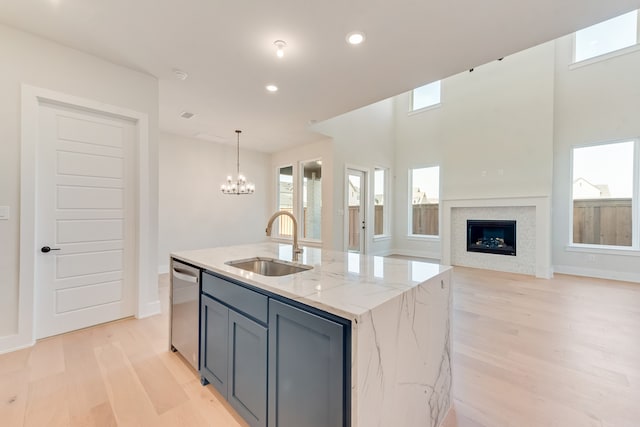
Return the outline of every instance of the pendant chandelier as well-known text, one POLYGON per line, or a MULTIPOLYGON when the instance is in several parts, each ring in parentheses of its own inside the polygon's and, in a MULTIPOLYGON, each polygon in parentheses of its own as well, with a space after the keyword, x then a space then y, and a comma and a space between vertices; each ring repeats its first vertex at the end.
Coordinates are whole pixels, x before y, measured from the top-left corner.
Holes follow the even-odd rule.
POLYGON ((240 174, 239 145, 239 141, 241 130, 235 130, 237 137, 237 173, 236 178, 234 181, 231 176, 227 176, 227 182, 221 185, 221 190, 223 194, 237 195, 252 194, 254 193, 255 187, 253 183, 247 182, 246 177, 240 174))

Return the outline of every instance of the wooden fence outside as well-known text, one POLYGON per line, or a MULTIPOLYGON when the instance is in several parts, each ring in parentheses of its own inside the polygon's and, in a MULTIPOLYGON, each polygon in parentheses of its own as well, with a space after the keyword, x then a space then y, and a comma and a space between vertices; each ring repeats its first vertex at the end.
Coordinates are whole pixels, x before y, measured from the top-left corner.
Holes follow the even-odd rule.
POLYGON ((374 205, 374 235, 380 235, 384 234, 384 212, 383 205, 374 205))
POLYGON ((573 243, 624 246, 632 246, 632 201, 629 197, 623 199, 590 199, 574 200, 573 219, 573 243))
MULTIPOLYGON (((574 243, 622 246, 632 246, 632 199, 626 198, 624 199, 586 199, 574 201, 573 220, 573 239, 574 243)), ((429 235, 439 235, 439 204, 421 204, 412 206, 413 212, 412 234, 429 235)), ((358 222, 359 206, 349 207, 349 248, 358 248, 361 228, 358 222)), ((384 229, 383 206, 375 206, 374 219, 374 235, 383 234, 384 229)), ((280 235, 292 236, 292 221, 286 217, 279 217, 280 235)), ((306 222, 306 209, 302 219, 306 222)))
POLYGON ((421 235, 439 235, 439 204, 416 204, 411 207, 413 208, 412 215, 412 234, 421 235))
MULTIPOLYGON (((359 242, 361 226, 359 223, 359 214, 360 206, 349 206, 349 217, 348 221, 349 239, 348 244, 349 249, 359 249, 359 242)), ((384 233, 384 219, 383 214, 384 210, 382 205, 376 205, 374 208, 374 235, 380 235, 384 233)))
MULTIPOLYGON (((278 224, 278 234, 281 236, 289 236, 289 237, 293 235, 293 222, 288 216, 282 215, 277 218, 278 224)), ((281 208, 281 210, 293 213, 293 208, 281 208)))

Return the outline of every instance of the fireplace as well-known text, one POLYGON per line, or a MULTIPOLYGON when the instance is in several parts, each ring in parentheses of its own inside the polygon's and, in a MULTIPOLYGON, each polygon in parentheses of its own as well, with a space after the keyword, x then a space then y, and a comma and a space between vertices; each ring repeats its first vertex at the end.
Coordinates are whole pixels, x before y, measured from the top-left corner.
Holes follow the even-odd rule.
POLYGON ((516 256, 516 221, 506 220, 467 220, 467 251, 472 252, 480 252, 494 254, 516 256))

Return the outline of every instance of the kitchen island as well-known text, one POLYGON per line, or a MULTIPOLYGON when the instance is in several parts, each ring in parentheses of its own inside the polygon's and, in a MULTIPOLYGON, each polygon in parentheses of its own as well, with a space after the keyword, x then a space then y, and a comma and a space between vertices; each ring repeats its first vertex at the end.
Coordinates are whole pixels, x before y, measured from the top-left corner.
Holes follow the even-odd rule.
MULTIPOLYGON (((261 243, 172 253, 173 257, 203 270, 203 283, 238 283, 269 299, 275 298, 316 314, 326 313, 328 320, 335 319, 347 329, 348 340, 344 353, 350 360, 344 370, 346 390, 344 401, 348 407, 344 408, 345 425, 364 427, 377 426, 439 426, 449 410, 451 399, 450 331, 451 301, 451 267, 424 262, 305 248, 299 262, 314 268, 303 272, 277 277, 268 277, 224 264, 229 261, 257 257, 292 260, 291 245, 272 243, 261 243)), ((261 420, 254 425, 280 426, 288 423, 279 421, 270 409, 269 422, 261 420)), ((269 335, 269 356, 273 356, 273 342, 269 335)), ((271 334, 274 321, 263 323, 271 334)), ((293 390, 300 395, 312 390, 293 390)), ((268 381, 271 388, 276 381, 270 377, 268 381)), ((269 305, 270 316, 277 311, 269 305)))

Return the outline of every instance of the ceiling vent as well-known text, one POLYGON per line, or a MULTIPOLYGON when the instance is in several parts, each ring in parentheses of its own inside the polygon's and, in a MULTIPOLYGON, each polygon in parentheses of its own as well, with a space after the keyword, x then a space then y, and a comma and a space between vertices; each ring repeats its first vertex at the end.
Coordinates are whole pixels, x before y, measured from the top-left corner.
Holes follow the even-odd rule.
POLYGON ((180 113, 180 117, 185 118, 183 119, 188 119, 192 118, 195 114, 190 112, 184 111, 180 113))

